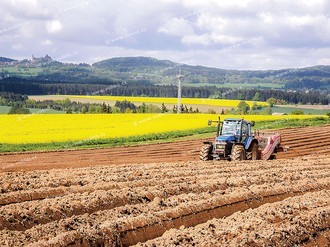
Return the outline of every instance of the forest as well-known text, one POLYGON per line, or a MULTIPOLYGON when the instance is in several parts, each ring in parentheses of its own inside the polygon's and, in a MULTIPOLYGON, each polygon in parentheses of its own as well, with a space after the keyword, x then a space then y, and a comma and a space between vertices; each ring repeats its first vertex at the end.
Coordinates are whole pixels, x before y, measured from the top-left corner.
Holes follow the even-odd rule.
MULTIPOLYGON (((139 83, 140 82, 118 83, 113 82, 106 84, 69 83, 61 82, 39 81, 31 81, 26 79, 16 78, 7 78, 0 81, 0 92, 10 92, 18 94, 29 95, 99 95, 122 96, 138 96, 161 97, 177 97, 177 85, 154 85, 145 82, 139 83)), ((325 105, 329 104, 328 90, 317 90, 299 91, 285 90, 263 89, 235 88, 231 88, 211 86, 202 86, 198 87, 192 86, 183 86, 182 91, 182 97, 193 98, 207 98, 234 99, 264 101, 270 98, 275 98, 282 101, 283 104, 320 104, 325 105)))

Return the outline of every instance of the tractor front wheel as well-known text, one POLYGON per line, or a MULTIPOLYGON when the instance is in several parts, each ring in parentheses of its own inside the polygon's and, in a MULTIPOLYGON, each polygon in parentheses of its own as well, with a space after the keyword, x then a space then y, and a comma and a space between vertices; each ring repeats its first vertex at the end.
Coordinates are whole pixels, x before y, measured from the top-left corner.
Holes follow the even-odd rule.
POLYGON ((206 161, 209 160, 213 160, 212 151, 213 148, 211 144, 206 144, 203 146, 202 147, 200 151, 200 160, 206 161))
POLYGON ((240 145, 234 145, 232 149, 231 155, 231 159, 232 161, 245 160, 245 153, 244 146, 240 145))

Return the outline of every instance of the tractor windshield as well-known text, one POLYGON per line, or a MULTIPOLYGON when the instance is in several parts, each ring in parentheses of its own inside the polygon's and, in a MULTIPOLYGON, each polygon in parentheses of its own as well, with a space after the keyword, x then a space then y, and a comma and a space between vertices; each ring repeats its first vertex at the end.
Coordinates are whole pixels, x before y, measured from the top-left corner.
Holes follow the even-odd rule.
POLYGON ((225 121, 223 124, 222 129, 222 133, 220 134, 225 135, 239 135, 239 126, 240 126, 238 122, 234 121, 225 121))

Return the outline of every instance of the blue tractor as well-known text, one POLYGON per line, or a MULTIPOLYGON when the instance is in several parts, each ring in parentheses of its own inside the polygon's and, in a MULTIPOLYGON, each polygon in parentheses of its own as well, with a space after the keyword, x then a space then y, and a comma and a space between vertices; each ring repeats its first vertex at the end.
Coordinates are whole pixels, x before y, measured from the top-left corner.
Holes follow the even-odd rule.
POLYGON ((200 159, 204 161, 216 159, 217 160, 223 159, 232 160, 255 160, 260 159, 258 141, 252 133, 251 128, 254 124, 254 122, 245 121, 244 119, 240 119, 228 118, 221 122, 219 117, 218 121, 209 120, 208 124, 211 125, 215 122, 217 123, 217 134, 214 142, 204 142, 204 144, 200 151, 200 159))

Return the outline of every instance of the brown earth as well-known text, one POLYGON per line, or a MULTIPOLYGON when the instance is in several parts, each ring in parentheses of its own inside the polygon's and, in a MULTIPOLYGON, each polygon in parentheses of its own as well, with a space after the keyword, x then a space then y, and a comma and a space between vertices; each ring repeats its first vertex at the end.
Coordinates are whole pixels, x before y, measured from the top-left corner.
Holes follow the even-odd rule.
MULTIPOLYGON (((16 153, 12 154, 0 154, 0 172, 11 171, 16 171, 41 170, 59 168, 84 167, 94 165, 111 165, 139 163, 154 163, 188 161, 197 161, 199 158, 199 152, 202 142, 207 140, 191 140, 189 141, 184 141, 165 143, 125 147, 121 147, 98 149, 91 149, 64 151, 16 153)), ((282 135, 282 144, 289 147, 288 152, 282 152, 277 154, 277 159, 284 159, 298 157, 305 155, 326 154, 330 154, 330 126, 297 128, 278 130, 282 135)))
POLYGON ((330 126, 281 130, 284 145, 290 146, 289 152, 279 153, 277 160, 232 162, 222 161, 197 161, 201 140, 121 148, 38 153, 4 154, 0 155, 0 246, 196 246, 330 246, 330 157, 329 144, 330 126))
POLYGON ((279 246, 296 246, 303 244, 320 242, 329 244, 330 212, 330 154, 317 157, 307 156, 303 158, 261 161, 228 162, 224 161, 163 163, 101 166, 37 171, 4 172, 0 178, 0 246, 128 246, 145 242, 145 246, 189 246, 193 243, 197 246, 270 246, 273 240, 279 246))

